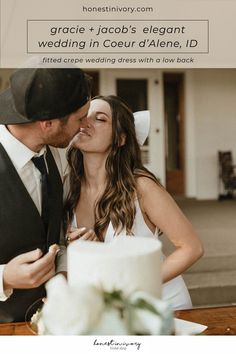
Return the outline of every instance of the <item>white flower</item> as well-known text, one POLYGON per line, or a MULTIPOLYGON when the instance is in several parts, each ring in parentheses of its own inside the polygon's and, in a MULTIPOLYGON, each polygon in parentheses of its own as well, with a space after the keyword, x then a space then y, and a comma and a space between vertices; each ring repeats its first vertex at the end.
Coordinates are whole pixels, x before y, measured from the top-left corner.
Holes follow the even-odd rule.
POLYGON ((121 318, 121 316, 119 312, 116 308, 108 307, 104 310, 104 311, 100 320, 97 325, 90 334, 93 335, 128 335, 130 334, 127 327, 126 322, 125 320, 121 318))
POLYGON ((37 325, 37 334, 40 335, 46 335, 50 333, 47 333, 47 329, 46 328, 43 320, 41 316, 38 320, 37 325))
POLYGON ((138 291, 129 297, 129 301, 133 306, 131 314, 131 323, 133 335, 134 334, 159 335, 168 335, 174 333, 173 310, 169 303, 156 298, 152 296, 147 293, 140 291, 138 291))
POLYGON ((91 285, 86 285, 78 287, 70 287, 65 279, 62 275, 58 275, 49 281, 46 286, 47 292, 47 300, 41 311, 37 312, 32 318, 32 324, 37 326, 39 334, 44 335, 48 334, 57 335, 133 335, 141 334, 148 335, 164 335, 172 334, 174 326, 173 319, 173 310, 169 304, 141 291, 137 291, 128 297, 124 295, 121 290, 114 290, 111 292, 103 291, 91 285))
POLYGON ((47 300, 42 310, 42 320, 46 328, 47 334, 58 335, 79 335, 88 334, 91 329, 95 327, 99 320, 103 311, 104 304, 101 292, 96 288, 89 285, 81 287, 70 287, 65 279, 62 275, 58 275, 50 280, 46 285, 47 293, 47 300))
POLYGON ((31 321, 31 327, 34 333, 37 333, 39 335, 46 335, 47 333, 44 323, 42 319, 42 317, 41 310, 37 310, 37 312, 32 316, 31 321))

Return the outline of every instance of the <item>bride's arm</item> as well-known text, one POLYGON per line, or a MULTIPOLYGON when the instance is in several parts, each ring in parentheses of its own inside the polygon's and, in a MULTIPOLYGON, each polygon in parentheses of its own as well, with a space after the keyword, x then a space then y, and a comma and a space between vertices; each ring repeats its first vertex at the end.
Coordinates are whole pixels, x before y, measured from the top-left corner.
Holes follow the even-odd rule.
POLYGON ((201 243, 191 224, 165 189, 159 186, 153 181, 146 177, 139 177, 137 180, 137 190, 140 200, 142 212, 146 214, 151 223, 161 229, 175 247, 175 251, 166 258, 163 263, 162 277, 163 283, 181 274, 187 269, 203 255, 203 248, 201 243))

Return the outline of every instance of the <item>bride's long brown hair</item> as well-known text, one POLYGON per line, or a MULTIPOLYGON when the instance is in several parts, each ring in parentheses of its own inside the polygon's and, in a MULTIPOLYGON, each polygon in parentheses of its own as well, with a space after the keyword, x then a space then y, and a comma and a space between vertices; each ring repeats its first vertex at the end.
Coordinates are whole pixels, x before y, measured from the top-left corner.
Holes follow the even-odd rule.
MULTIPOLYGON (((103 235, 108 226, 109 222, 111 221, 117 235, 125 228, 128 235, 132 235, 132 228, 134 221, 136 210, 135 206, 136 190, 136 177, 143 176, 150 178, 158 184, 157 178, 143 166, 141 159, 141 151, 136 137, 133 113, 126 103, 118 96, 108 95, 110 96, 97 96, 92 99, 100 99, 108 103, 111 109, 112 115, 112 146, 105 165, 106 173, 106 184, 104 192, 96 204, 94 212, 95 220, 94 230, 98 238, 103 242, 103 235), (126 138, 125 145, 120 145, 120 138, 123 134, 126 138)), ((65 230, 71 222, 73 214, 80 197, 81 184, 85 177, 84 175, 83 156, 80 150, 72 147, 68 150, 67 157, 70 169, 70 174, 69 178, 70 190, 69 194, 65 202, 64 211, 64 226, 65 230)))

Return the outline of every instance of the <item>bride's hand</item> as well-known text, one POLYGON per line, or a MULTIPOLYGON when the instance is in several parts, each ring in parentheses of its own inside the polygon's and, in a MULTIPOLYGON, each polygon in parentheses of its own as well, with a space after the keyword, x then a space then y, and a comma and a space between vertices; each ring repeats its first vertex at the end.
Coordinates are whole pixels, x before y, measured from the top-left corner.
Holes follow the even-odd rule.
POLYGON ((84 227, 80 227, 82 228, 73 228, 68 231, 66 235, 66 240, 68 245, 69 244, 74 241, 78 239, 83 240, 95 241, 99 241, 99 240, 95 233, 93 229, 88 229, 84 227))

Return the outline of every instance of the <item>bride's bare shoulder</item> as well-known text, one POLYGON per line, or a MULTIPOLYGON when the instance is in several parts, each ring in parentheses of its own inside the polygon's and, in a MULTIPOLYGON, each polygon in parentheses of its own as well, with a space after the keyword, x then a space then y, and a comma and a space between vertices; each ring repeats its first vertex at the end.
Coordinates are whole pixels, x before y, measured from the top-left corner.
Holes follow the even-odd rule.
POLYGON ((142 195, 146 195, 146 193, 159 192, 161 193, 165 189, 159 183, 150 176, 137 176, 136 179, 136 187, 138 194, 142 195))

